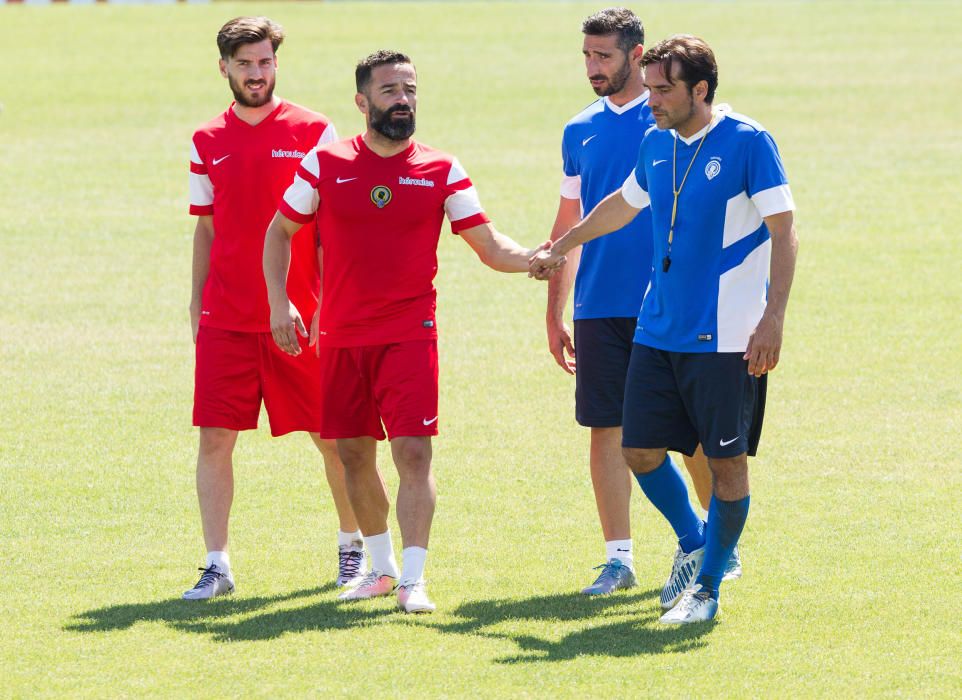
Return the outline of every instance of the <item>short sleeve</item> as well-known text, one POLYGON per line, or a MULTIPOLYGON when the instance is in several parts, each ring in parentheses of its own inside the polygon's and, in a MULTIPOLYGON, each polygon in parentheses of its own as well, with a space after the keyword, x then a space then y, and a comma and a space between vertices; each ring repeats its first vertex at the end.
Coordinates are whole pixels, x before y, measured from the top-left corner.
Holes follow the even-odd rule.
POLYGON ((294 180, 285 192, 279 206, 279 211, 285 216, 293 221, 304 224, 311 221, 319 206, 320 200, 317 190, 320 174, 320 169, 318 157, 316 150, 312 150, 302 160, 297 169, 294 180))
POLYGON ((444 205, 445 212, 450 222, 453 232, 457 233, 489 221, 481 206, 477 192, 466 172, 457 159, 453 159, 448 174, 446 186, 450 194, 445 198, 444 205))
POLYGON ((196 143, 192 139, 191 144, 189 179, 189 211, 191 215, 204 216, 213 214, 213 185, 209 177, 207 167, 196 147, 196 143))
POLYGON ((633 207, 637 209, 643 209, 650 204, 650 197, 642 182, 644 179, 644 169, 636 167, 629 175, 622 186, 621 193, 626 202, 633 207), (640 177, 635 173, 642 172, 640 177))
POLYGON ((795 206, 782 161, 775 142, 767 131, 761 131, 752 136, 747 161, 747 193, 761 216, 765 217, 788 211, 794 211, 795 206))

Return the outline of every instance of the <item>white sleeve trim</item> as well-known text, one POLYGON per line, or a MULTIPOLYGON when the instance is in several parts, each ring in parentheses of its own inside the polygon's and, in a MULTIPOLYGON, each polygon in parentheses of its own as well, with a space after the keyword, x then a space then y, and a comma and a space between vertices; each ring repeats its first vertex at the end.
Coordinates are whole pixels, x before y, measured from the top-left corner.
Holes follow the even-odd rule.
POLYGON ((191 172, 189 175, 189 192, 190 204, 196 206, 209 206, 213 204, 214 198, 214 191, 212 183, 208 175, 204 174, 202 175, 191 172))
POLYGON ((319 205, 319 197, 316 189, 299 175, 295 175, 294 180, 284 194, 284 200, 292 209, 305 216, 315 213, 319 205))
POLYGON ((650 204, 650 199, 649 194, 638 184, 634 168, 624 183, 621 189, 622 196, 628 204, 637 209, 643 209, 650 204))
POLYGON ((452 161, 446 184, 449 185, 468 179, 468 175, 456 157, 452 161))
POLYGON ((321 135, 316 146, 315 147, 334 142, 338 140, 336 130, 333 123, 331 121, 321 135))
POLYGON ((204 165, 204 164, 196 148, 196 146, 192 139, 191 145, 190 161, 198 165, 204 165))
POLYGON ((795 210, 795 206, 789 186, 785 184, 757 192, 751 199, 759 213, 764 218, 776 214, 795 210))
POLYGON ((450 195, 445 199, 444 206, 449 221, 454 222, 462 220, 484 212, 480 202, 476 187, 472 186, 463 190, 456 191, 450 195))
POLYGON ((560 188, 560 196, 566 199, 580 200, 581 196, 580 192, 581 186, 581 180, 580 175, 571 176, 565 175, 562 178, 560 188))

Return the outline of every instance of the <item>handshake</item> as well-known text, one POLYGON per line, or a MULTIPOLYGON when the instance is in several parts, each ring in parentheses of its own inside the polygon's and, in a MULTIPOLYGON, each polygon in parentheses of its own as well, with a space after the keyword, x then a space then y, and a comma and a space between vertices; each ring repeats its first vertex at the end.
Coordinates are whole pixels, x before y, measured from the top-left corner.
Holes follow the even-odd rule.
POLYGON ((566 256, 552 250, 552 242, 549 240, 539 246, 528 260, 529 267, 528 272, 528 276, 539 280, 547 280, 559 269, 566 264, 566 256))

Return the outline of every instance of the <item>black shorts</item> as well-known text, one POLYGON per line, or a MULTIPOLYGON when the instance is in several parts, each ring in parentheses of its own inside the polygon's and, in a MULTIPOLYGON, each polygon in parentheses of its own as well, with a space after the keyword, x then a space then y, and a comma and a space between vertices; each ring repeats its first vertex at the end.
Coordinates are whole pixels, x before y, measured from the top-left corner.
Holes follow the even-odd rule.
POLYGON ((766 395, 767 375, 757 378, 747 373, 747 361, 742 359, 743 353, 676 353, 634 344, 626 382, 623 428, 623 446, 631 448, 665 448, 691 455, 700 442, 707 457, 727 458, 746 453, 753 457, 756 453, 763 421, 766 395))
POLYGON ((603 428, 621 426, 625 391, 625 381, 631 354, 636 322, 636 318, 598 318, 575 320, 574 325, 574 340, 576 355, 576 420, 581 426, 603 428))

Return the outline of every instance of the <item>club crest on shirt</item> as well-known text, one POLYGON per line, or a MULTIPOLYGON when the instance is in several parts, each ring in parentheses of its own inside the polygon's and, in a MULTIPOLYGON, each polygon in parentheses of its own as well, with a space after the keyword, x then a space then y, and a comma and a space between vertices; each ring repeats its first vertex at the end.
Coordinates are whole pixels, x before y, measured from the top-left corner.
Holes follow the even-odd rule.
POLYGON ((708 180, 711 180, 719 174, 721 170, 721 159, 717 157, 712 157, 707 164, 705 168, 705 174, 708 180))
POLYGON ((387 186, 375 186, 371 191, 370 197, 372 202, 380 209, 387 205, 392 200, 392 192, 387 186))

